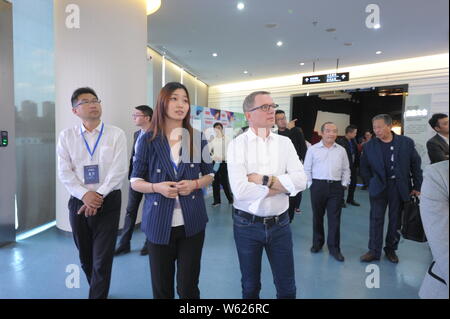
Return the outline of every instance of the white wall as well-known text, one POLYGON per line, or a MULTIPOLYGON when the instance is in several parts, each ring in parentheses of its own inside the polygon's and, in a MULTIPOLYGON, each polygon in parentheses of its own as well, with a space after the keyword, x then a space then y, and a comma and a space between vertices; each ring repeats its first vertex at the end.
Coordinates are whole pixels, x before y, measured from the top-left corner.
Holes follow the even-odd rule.
MULTIPOLYGON (((130 154, 132 142, 132 134, 136 129, 131 117, 134 106, 147 103, 147 62, 146 55, 147 27, 146 4, 145 0, 130 1, 126 0, 54 0, 55 32, 55 72, 56 104, 55 108, 56 126, 56 139, 63 129, 79 124, 79 119, 72 114, 70 100, 71 95, 76 88, 84 86, 89 86, 95 89, 102 101, 103 113, 102 119, 106 123, 120 127, 125 131, 128 141, 128 154, 130 154), (66 7, 70 4, 76 4, 80 9, 80 28, 70 29, 66 27, 66 7)), ((56 182, 56 211, 57 227, 63 230, 70 231, 69 216, 67 206, 69 194, 57 177, 56 182)), ((122 225, 128 196, 128 182, 125 178, 122 189, 122 225)))
MULTIPOLYGON (((319 92, 390 85, 409 84, 409 94, 422 94, 422 92, 431 92, 433 96, 433 108, 438 110, 448 106, 448 95, 449 53, 439 55, 400 60, 387 62, 339 69, 339 72, 350 72, 350 81, 332 84, 302 85, 302 77, 312 73, 296 74, 280 77, 243 82, 232 83, 209 87, 208 107, 226 109, 232 111, 242 112, 242 104, 246 95, 257 90, 267 90, 271 92, 275 102, 289 115, 291 100, 291 95, 319 92)), ((319 70, 315 74, 333 73, 337 70, 319 70)))
MULTIPOLYGON (((291 99, 292 95, 329 91, 394 85, 409 84, 408 90, 409 96, 427 94, 431 94, 431 104, 429 116, 438 112, 448 113, 449 107, 449 53, 408 59, 339 69, 339 72, 350 72, 350 81, 332 84, 302 85, 302 76, 312 74, 297 74, 281 77, 213 86, 209 88, 208 107, 224 109, 232 111, 242 112, 242 104, 246 95, 257 90, 266 90, 270 91, 275 102, 280 105, 280 109, 284 110, 287 116, 290 116, 291 99)), ((428 139, 434 134, 431 128, 427 127, 426 135, 428 139)), ((316 74, 334 73, 336 70, 320 70, 316 74)), ((424 164, 427 164, 427 159, 423 157, 424 164)))

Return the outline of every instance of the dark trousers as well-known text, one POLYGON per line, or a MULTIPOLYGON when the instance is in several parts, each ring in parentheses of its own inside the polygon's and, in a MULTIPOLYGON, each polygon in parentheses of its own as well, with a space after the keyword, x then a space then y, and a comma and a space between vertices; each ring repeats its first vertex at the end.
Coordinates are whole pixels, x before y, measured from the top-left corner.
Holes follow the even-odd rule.
POLYGON ((288 210, 290 222, 294 219, 295 213, 295 209, 299 208, 301 203, 302 197, 302 192, 298 192, 296 196, 292 197, 289 197, 289 208, 288 210))
POLYGON ((219 169, 218 170, 215 174, 213 184, 212 182, 213 193, 214 203, 219 203, 221 202, 220 193, 220 185, 222 185, 223 189, 228 200, 231 204, 233 201, 233 197, 230 188, 228 176, 227 165, 226 163, 220 163, 219 169))
POLYGON ((323 247, 325 240, 323 220, 326 211, 328 220, 328 234, 327 245, 330 252, 340 252, 340 221, 342 206, 342 200, 344 193, 344 188, 340 181, 329 183, 327 181, 319 180, 314 180, 310 188, 311 196, 311 201, 313 212, 313 246, 318 248, 323 247))
POLYGON ((154 244, 148 241, 147 246, 149 251, 149 255, 152 285, 153 295, 154 299, 174 299, 174 286, 175 266, 177 270, 176 274, 177 292, 180 299, 200 299, 200 292, 198 287, 199 279, 202 250, 205 236, 205 230, 191 237, 186 237, 184 226, 172 227, 169 245, 164 245, 154 244))
POLYGON ((356 187, 357 181, 357 170, 353 165, 351 168, 351 178, 350 183, 348 186, 347 202, 355 201, 354 200, 354 195, 356 187))
POLYGON ((138 213, 139 206, 141 201, 143 197, 143 193, 138 192, 134 191, 130 186, 129 189, 129 194, 127 206, 126 211, 125 222, 121 239, 118 246, 126 245, 130 243, 135 226, 136 221, 138 213))
POLYGON ((121 206, 121 191, 117 190, 110 193, 105 199, 101 209, 95 216, 87 217, 83 214, 77 215, 77 213, 83 204, 78 198, 71 197, 69 201, 70 224, 72 228, 74 240, 79 252, 79 256, 82 268, 86 276, 90 286, 89 295, 89 299, 103 299, 107 298, 110 285, 112 267, 115 243, 117 236, 121 206))
POLYGON ((369 249, 371 253, 377 257, 380 257, 383 243, 383 233, 386 209, 389 205, 389 219, 387 232, 385 242, 385 248, 389 250, 397 250, 400 239, 400 234, 398 230, 400 226, 401 218, 401 214, 403 207, 403 202, 397 187, 395 180, 388 180, 387 186, 384 192, 379 197, 370 197, 370 203, 371 207, 370 212, 370 230, 369 249))

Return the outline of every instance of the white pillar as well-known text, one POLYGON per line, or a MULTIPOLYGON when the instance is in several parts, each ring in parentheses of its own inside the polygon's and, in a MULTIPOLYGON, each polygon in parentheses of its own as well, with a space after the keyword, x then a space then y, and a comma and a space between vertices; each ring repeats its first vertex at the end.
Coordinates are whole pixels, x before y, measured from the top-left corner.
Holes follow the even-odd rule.
MULTIPOLYGON (((124 130, 128 139, 128 155, 132 144, 132 132, 136 130, 131 118, 132 112, 135 106, 146 103, 147 68, 146 61, 147 27, 146 0, 54 0, 55 42, 55 74, 56 104, 55 108, 56 126, 55 130, 57 139, 61 130, 79 124, 79 119, 71 113, 70 97, 76 88, 87 86, 92 87, 97 93, 102 101, 103 113, 102 119, 105 123, 117 126, 124 130)), ((67 205, 69 194, 57 177, 56 182, 56 219, 58 228, 67 231, 71 231, 67 205)), ((122 216, 127 202, 128 190, 128 184, 125 180, 122 189, 122 216)))

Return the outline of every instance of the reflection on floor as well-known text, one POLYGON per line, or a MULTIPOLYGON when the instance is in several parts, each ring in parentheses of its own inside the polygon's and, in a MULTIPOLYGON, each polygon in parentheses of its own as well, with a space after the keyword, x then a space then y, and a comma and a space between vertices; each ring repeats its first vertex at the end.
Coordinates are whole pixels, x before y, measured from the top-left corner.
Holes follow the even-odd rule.
MULTIPOLYGON (((366 279, 373 271, 366 272, 367 264, 359 263, 359 257, 367 251, 369 206, 367 191, 358 191, 355 199, 361 203, 361 207, 350 207, 343 209, 341 227, 341 248, 346 260, 342 264, 330 257, 326 248, 318 254, 311 254, 309 250, 312 237, 312 220, 308 190, 304 193, 302 205, 302 215, 296 215, 292 225, 293 232, 297 293, 297 298, 418 298, 418 290, 431 259, 431 254, 428 245, 401 239, 398 253, 400 261, 396 266, 383 258, 374 264, 379 265, 380 277, 380 288, 366 288, 366 279)), ((77 252, 71 236, 52 228, 38 235, 8 246, 0 248, 0 298, 86 298, 88 294, 88 286, 84 275, 80 269, 80 288, 66 288, 66 280, 70 281, 73 270, 69 265, 79 263, 77 252)), ((200 281, 201 298, 241 298, 240 271, 233 236, 231 213, 231 206, 224 204, 211 208, 212 198, 206 198, 210 221, 207 227, 200 281)), ((138 229, 133 236, 131 254, 115 257, 109 298, 152 298, 148 257, 143 257, 138 254, 145 236, 138 229)), ((270 269, 265 254, 263 260, 261 298, 275 298, 276 294, 270 269)))

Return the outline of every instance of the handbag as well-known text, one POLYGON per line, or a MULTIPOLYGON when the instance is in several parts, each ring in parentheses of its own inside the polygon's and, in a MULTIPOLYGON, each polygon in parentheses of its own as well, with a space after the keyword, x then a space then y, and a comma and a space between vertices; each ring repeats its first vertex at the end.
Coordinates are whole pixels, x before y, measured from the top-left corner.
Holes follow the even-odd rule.
POLYGON ((426 242, 427 240, 420 215, 420 201, 417 196, 413 196, 410 201, 405 203, 403 208, 402 221, 401 233, 404 238, 410 240, 418 242, 426 242))

